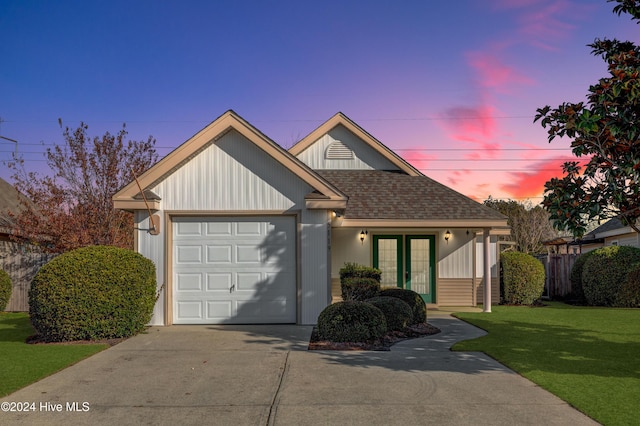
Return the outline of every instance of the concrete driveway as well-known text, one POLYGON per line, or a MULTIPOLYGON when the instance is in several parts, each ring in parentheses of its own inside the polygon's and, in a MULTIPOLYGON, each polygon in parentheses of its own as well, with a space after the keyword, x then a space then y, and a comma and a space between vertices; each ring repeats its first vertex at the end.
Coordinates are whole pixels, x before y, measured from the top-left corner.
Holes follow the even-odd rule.
POLYGON ((429 322, 443 330, 440 334, 397 344, 388 352, 306 351, 312 327, 300 326, 188 326, 156 327, 2 399, 2 402, 28 403, 35 410, 26 412, 0 412, 0 424, 88 424, 158 424, 271 425, 336 425, 340 424, 387 425, 431 424, 446 425, 578 425, 597 424, 559 399, 483 354, 450 352, 449 347, 456 341, 482 335, 483 331, 446 315, 430 313, 429 322))

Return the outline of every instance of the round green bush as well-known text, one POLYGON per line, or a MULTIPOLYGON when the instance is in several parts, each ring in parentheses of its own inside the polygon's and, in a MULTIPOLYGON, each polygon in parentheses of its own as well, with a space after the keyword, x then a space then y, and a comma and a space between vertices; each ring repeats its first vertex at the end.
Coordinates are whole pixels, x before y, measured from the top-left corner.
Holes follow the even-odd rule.
POLYGON ((372 304, 383 312, 387 324, 387 328, 392 331, 399 331, 403 330, 412 323, 413 313, 410 306, 402 300, 398 298, 386 296, 379 296, 366 300, 366 302, 372 304))
POLYGON ((500 254, 503 276, 503 285, 504 303, 519 305, 530 305, 540 298, 544 290, 545 280, 545 270, 543 264, 534 257, 525 253, 513 251, 507 251, 500 254))
POLYGON ((342 299, 345 301, 364 301, 373 297, 377 296, 380 291, 380 282, 372 278, 358 277, 353 277, 341 280, 342 299))
POLYGON ((380 291, 379 296, 385 296, 399 298, 410 306, 413 314, 411 324, 418 324, 425 323, 427 319, 427 311, 425 302, 417 292, 411 290, 398 288, 387 288, 380 291))
POLYGON ((626 302, 620 298, 620 290, 634 264, 640 261, 640 249, 634 247, 622 246, 608 246, 593 251, 583 266, 582 278, 583 290, 588 304, 595 306, 605 306, 618 307, 625 306, 626 302))
POLYGON ((335 303, 326 307, 320 314, 318 320, 318 335, 320 339, 335 342, 371 342, 384 336, 387 331, 387 326, 385 317, 382 311, 373 305, 365 302, 357 301, 345 301, 335 303))
POLYGON ((635 263, 627 274, 626 278, 620 289, 618 296, 618 302, 621 307, 625 307, 636 308, 640 307, 640 263, 635 263))
POLYGON ((592 251, 579 255, 576 259, 570 273, 571 288, 571 292, 570 296, 574 299, 579 303, 586 303, 586 299, 584 293, 582 281, 582 272, 585 264, 587 260, 594 252, 592 251))
POLYGON ((56 257, 41 268, 33 279, 29 293, 30 316, 33 326, 44 341, 95 340, 109 338, 129 337, 143 330, 146 324, 150 321, 156 298, 156 289, 155 266, 150 260, 135 252, 121 248, 102 246, 90 246, 71 251, 56 257))
POLYGON ((12 290, 12 286, 11 279, 7 272, 0 269, 0 311, 4 311, 6 308, 11 296, 12 290))

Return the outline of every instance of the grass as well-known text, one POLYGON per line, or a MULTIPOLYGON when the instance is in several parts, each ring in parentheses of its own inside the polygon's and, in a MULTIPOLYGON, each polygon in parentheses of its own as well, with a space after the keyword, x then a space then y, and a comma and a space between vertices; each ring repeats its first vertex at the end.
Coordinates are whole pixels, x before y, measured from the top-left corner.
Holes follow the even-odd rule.
POLYGON ((638 424, 638 402, 640 398, 640 309, 623 309, 578 307, 557 303, 550 303, 545 307, 494 306, 492 313, 456 313, 457 317, 488 331, 488 335, 475 339, 457 343, 452 349, 459 351, 479 351, 484 352, 562 399, 602 424, 609 425, 638 424))
POLYGON ((0 312, 0 360, 2 360, 2 368, 0 368, 0 397, 7 395, 27 385, 42 379, 108 347, 106 344, 28 344, 24 341, 35 332, 30 323, 28 313, 12 313, 0 312))

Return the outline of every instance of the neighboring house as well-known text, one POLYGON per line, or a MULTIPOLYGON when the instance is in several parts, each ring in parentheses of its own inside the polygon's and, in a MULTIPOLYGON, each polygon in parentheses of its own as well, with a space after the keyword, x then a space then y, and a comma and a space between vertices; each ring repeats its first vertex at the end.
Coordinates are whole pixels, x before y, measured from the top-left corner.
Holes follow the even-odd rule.
POLYGON ((626 246, 640 247, 640 235, 630 227, 624 224, 617 218, 612 218, 584 236, 581 240, 577 242, 581 247, 582 253, 596 249, 605 246, 619 245, 626 246))
POLYGON ((339 292, 339 270, 347 261, 374 266, 383 270, 383 285, 414 289, 432 306, 473 306, 483 301, 484 281, 493 278, 488 295, 495 304, 499 299, 495 261, 497 252, 496 235, 508 233, 506 217, 428 178, 340 112, 287 151, 232 111, 228 111, 191 138, 114 196, 114 207, 135 212, 135 249, 155 262, 160 294, 151 323, 157 325, 223 323, 286 323, 315 324, 319 314, 339 292))
POLYGON ((12 218, 8 213, 18 214, 24 208, 23 203, 27 198, 17 191, 12 185, 0 178, 0 268, 10 275, 12 282, 12 295, 5 311, 28 311, 28 292, 32 279, 41 266, 54 256, 41 252, 38 248, 14 238, 16 235, 12 218))

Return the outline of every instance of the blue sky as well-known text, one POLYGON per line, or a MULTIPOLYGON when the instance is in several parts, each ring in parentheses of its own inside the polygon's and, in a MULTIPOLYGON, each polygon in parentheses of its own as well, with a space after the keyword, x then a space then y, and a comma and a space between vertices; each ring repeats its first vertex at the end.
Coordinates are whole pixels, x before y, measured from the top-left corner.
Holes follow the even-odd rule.
MULTIPOLYGON (((587 45, 597 37, 616 37, 640 42, 639 27, 626 16, 617 17, 606 0, 527 0, 285 1, 24 1, 0 0, 0 135, 19 141, 18 148, 29 169, 44 172, 44 147, 62 141, 58 118, 72 128, 85 121, 91 135, 117 131, 125 121, 132 140, 154 135, 161 156, 169 152, 228 109, 232 109, 286 148, 340 110, 434 179, 481 200, 491 196, 539 201, 543 182, 559 171, 560 163, 570 155, 567 140, 548 144, 544 130, 532 121, 537 107, 584 99, 589 86, 605 75, 604 61, 591 55, 587 45)), ((0 160, 9 160, 15 145, 0 139, 0 160)), ((0 177, 10 180, 7 169, 0 165, 0 177)))

